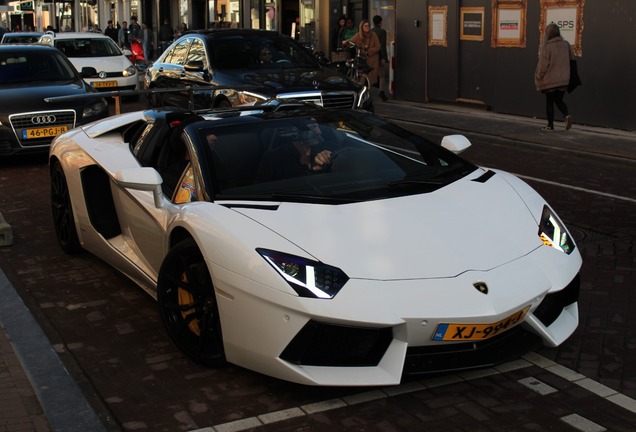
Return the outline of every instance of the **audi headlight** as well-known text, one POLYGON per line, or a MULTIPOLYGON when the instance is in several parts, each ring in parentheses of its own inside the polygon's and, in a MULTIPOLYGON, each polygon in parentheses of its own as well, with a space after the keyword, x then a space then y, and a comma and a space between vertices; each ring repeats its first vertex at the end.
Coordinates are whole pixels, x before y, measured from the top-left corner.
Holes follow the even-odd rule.
POLYGON ((101 98, 95 102, 88 105, 83 109, 82 117, 85 118, 91 117, 97 115, 101 113, 108 108, 108 104, 105 99, 101 98))
POLYGON ((543 243, 548 246, 552 247, 569 255, 575 248, 574 242, 573 241, 567 232, 564 225, 550 209, 548 206, 544 206, 538 233, 543 243))
POLYGON ((131 65, 124 70, 122 74, 125 77, 133 76, 136 75, 137 71, 135 67, 131 65))
POLYGON ((286 281, 296 292, 300 297, 329 299, 333 298, 346 283, 349 279, 343 271, 335 267, 300 257, 270 250, 258 248, 257 251, 286 281))

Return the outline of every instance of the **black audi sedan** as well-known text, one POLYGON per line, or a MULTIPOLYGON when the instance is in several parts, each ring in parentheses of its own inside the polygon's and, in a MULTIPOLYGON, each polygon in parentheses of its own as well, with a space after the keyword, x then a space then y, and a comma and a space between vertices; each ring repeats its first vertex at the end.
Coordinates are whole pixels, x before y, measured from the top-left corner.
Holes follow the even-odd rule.
POLYGON ((53 137, 77 126, 109 116, 109 109, 106 100, 100 97, 51 102, 44 101, 51 97, 84 95, 97 92, 87 85, 67 58, 56 48, 38 45, 0 45, 0 157, 18 154, 47 152, 53 137))
POLYGON ((145 85, 147 89, 222 87, 222 90, 197 91, 193 96, 188 92, 157 92, 163 98, 159 103, 165 105, 183 106, 193 102, 196 108, 204 108, 256 104, 273 98, 297 100, 314 103, 325 108, 340 109, 362 108, 373 112, 373 105, 368 88, 352 81, 334 69, 325 66, 316 59, 310 51, 289 37, 273 31, 242 29, 212 29, 187 32, 172 44, 146 72, 145 85))

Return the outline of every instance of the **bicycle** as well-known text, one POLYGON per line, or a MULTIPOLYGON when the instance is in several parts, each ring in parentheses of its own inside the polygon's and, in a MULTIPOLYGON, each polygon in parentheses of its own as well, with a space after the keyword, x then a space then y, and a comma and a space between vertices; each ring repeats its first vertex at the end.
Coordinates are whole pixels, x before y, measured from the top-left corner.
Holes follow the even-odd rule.
POLYGON ((355 48, 356 51, 354 57, 345 61, 346 72, 346 76, 353 81, 361 84, 369 90, 371 86, 368 74, 372 69, 368 64, 362 49, 350 42, 348 44, 351 49, 355 48))

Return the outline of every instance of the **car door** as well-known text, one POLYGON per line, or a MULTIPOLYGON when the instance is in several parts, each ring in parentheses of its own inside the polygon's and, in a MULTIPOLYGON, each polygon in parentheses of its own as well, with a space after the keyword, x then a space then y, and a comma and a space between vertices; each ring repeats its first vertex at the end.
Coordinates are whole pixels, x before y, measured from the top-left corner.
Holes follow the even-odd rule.
POLYGON ((195 185, 193 165, 190 159, 191 147, 190 140, 183 130, 183 126, 158 121, 158 130, 147 136, 145 141, 139 146, 134 146, 134 154, 143 166, 154 168, 162 176, 163 205, 158 208, 153 198, 153 194, 143 190, 122 189, 116 198, 116 205, 124 243, 116 247, 139 267, 155 280, 157 276, 166 252, 166 233, 172 221, 179 216, 189 202, 196 200, 198 187, 195 185))

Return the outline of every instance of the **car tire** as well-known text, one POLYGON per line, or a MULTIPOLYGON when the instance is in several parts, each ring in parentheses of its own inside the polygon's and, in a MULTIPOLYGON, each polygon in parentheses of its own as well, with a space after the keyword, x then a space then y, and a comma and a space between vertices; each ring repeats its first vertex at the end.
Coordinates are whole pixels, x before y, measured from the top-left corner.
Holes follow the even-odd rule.
POLYGON ((162 320, 171 339, 184 353, 196 362, 209 366, 218 366, 226 364, 220 320, 215 293, 209 271, 201 252, 194 239, 186 239, 170 250, 163 261, 158 278, 157 298, 162 320))
POLYGON ((78 236, 73 212, 68 184, 62 167, 59 161, 55 161, 51 169, 51 201, 53 220, 57 238, 60 245, 64 252, 68 254, 78 254, 83 251, 78 236))

